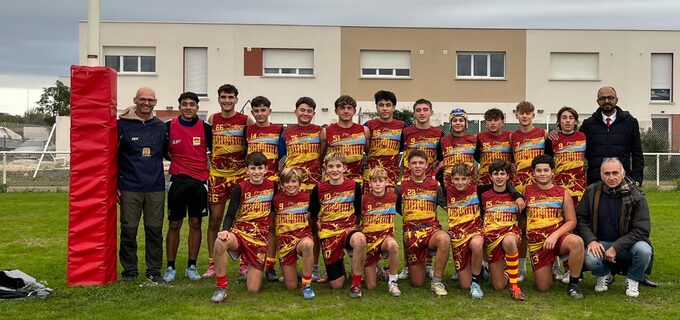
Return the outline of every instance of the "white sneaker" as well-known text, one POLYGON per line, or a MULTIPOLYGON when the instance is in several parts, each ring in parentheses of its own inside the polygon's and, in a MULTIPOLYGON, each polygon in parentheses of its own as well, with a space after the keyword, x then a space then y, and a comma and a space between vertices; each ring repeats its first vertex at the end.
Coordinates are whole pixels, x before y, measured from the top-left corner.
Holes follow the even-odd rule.
POLYGON ((570 272, 568 271, 566 271, 563 276, 562 275, 561 282, 564 284, 568 284, 569 282, 570 276, 570 272))
POLYGON ((607 278, 606 276, 601 276, 603 277, 596 277, 596 282, 595 289, 594 287, 595 292, 604 292, 608 291, 607 278))
POLYGON ((426 273, 427 277, 431 280, 434 276, 434 270, 433 266, 426 266, 426 273))
POLYGON ((410 278, 409 277, 409 272, 407 267, 404 267, 400 273, 398 275, 398 279, 402 280, 410 278))
POLYGON ((401 292, 396 282, 390 282, 388 285, 388 292, 394 297, 399 297, 401 294, 401 292))
POLYGON ((639 283, 638 281, 627 278, 626 289, 626 296, 634 298, 639 296, 639 283))

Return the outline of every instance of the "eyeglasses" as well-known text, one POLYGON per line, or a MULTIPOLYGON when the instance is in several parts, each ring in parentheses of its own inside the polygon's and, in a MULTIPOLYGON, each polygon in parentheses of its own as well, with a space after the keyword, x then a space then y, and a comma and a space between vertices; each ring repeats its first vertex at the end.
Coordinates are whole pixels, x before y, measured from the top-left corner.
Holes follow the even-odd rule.
POLYGON ((603 97, 598 97, 598 101, 608 101, 606 100, 612 101, 618 98, 614 96, 601 96, 603 97))
POLYGON ((138 98, 137 101, 141 103, 147 103, 152 104, 157 102, 157 99, 147 98, 138 98))

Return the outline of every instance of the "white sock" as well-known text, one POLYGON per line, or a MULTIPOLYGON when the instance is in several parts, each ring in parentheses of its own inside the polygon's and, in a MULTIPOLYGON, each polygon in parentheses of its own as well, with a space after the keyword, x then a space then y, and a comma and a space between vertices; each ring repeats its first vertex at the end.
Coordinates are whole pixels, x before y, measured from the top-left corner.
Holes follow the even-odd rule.
POLYGON ((526 258, 519 258, 519 270, 521 270, 525 272, 526 272, 526 258))
POLYGON ((391 273, 389 276, 389 282, 392 283, 396 283, 398 279, 398 275, 396 274, 392 275, 391 273))

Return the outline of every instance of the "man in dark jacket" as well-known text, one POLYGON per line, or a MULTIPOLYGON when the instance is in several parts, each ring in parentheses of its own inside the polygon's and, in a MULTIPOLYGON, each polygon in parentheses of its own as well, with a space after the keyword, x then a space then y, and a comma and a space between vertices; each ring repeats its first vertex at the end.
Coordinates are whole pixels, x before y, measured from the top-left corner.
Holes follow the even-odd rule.
POLYGON ((639 125, 637 120, 628 112, 624 111, 617 105, 618 100, 615 88, 607 86, 599 89, 597 95, 597 101, 599 108, 588 118, 582 124, 580 130, 586 134, 587 146, 585 156, 588 164, 587 177, 587 183, 591 184, 600 180, 600 165, 605 157, 616 157, 620 159, 627 175, 631 177, 637 186, 641 186, 643 179, 644 160, 642 151, 639 125))
POLYGON ((119 256, 123 270, 122 275, 124 281, 133 281, 138 277, 137 254, 137 232, 142 213, 144 214, 146 277, 153 282, 163 283, 160 273, 163 253, 162 244, 162 233, 165 197, 165 186, 163 160, 168 141, 166 125, 152 114, 157 101, 154 92, 151 88, 140 88, 133 100, 135 105, 127 109, 119 116, 118 125, 118 193, 120 209, 121 234, 119 256))
POLYGON ((652 248, 649 238, 651 226, 648 205, 644 197, 638 190, 631 181, 625 178, 625 171, 621 162, 616 158, 604 158, 600 170, 602 180, 590 185, 586 190, 576 211, 577 217, 576 233, 583 238, 586 247, 585 268, 591 270, 596 277, 595 292, 607 292, 610 278, 610 267, 621 267, 621 263, 628 264, 626 295, 630 297, 637 297, 639 293, 638 283, 645 281, 645 274, 650 264, 652 257, 652 248))

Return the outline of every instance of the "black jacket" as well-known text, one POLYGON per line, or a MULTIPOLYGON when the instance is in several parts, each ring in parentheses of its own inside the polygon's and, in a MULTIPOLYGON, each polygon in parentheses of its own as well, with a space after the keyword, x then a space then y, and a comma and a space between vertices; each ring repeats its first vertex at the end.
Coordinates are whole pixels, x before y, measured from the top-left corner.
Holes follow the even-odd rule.
MULTIPOLYGON (((649 239, 651 227, 649 208, 645 198, 637 188, 632 188, 629 192, 624 192, 623 197, 624 198, 621 210, 621 217, 619 223, 619 238, 611 244, 618 252, 630 249, 637 241, 644 241, 652 245, 649 239)), ((586 245, 591 242, 598 240, 596 236, 598 224, 598 215, 599 203, 602 190, 603 182, 600 181, 588 186, 576 210, 577 224, 575 231, 583 240, 586 245)))
POLYGON ((585 119, 580 129, 586 135, 586 139, 587 183, 590 184, 600 181, 600 168, 603 158, 610 157, 617 157, 623 165, 627 176, 629 176, 640 185, 642 185, 643 177, 644 161, 641 144, 639 124, 637 120, 629 112, 623 111, 618 105, 616 108, 616 118, 608 130, 605 124, 602 115, 602 109, 598 108, 589 118, 585 119))

